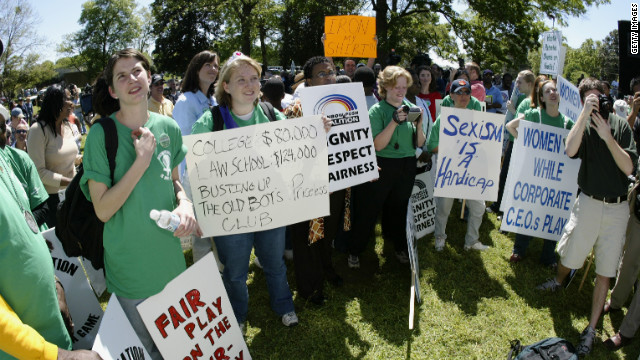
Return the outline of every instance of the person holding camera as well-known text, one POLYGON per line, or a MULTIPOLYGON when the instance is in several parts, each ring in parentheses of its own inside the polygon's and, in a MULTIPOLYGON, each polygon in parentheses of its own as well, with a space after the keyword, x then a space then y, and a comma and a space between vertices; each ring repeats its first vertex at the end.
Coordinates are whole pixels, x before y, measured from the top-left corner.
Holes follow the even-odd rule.
POLYGON ((578 175, 579 194, 573 206, 569 221, 565 227, 557 248, 560 259, 556 276, 537 286, 538 290, 557 291, 566 278, 570 280, 576 270, 582 267, 592 248, 595 255, 596 277, 589 324, 580 335, 580 342, 577 348, 579 355, 586 355, 591 351, 596 334, 595 329, 603 309, 611 277, 615 277, 625 241, 625 232, 629 216, 629 209, 627 195, 629 181, 627 177, 632 173, 637 156, 631 129, 626 121, 613 113, 612 105, 606 96, 601 96, 605 91, 597 79, 587 78, 580 83, 579 90, 584 106, 575 124, 566 138, 566 154, 572 158, 582 159, 578 175))
MULTIPOLYGON (((476 250, 481 251, 486 250, 489 246, 482 244, 479 240, 479 231, 485 207, 484 201, 466 199, 466 205, 469 210, 469 215, 467 223, 464 250, 476 250)), ((447 236, 445 232, 448 220, 454 200, 454 198, 436 197, 435 236, 435 247, 436 251, 443 251, 447 236)), ((454 107, 460 109, 466 109, 471 100, 471 86, 469 81, 462 79, 457 79, 452 82, 450 95, 454 103, 454 107)), ((436 120, 431 131, 427 144, 427 150, 432 153, 437 154, 439 143, 440 114, 436 120)), ((436 163, 436 158, 432 160, 436 163)))
POLYGON ((425 143, 425 135, 422 129, 423 113, 405 98, 408 87, 412 85, 412 76, 404 69, 397 66, 388 66, 378 75, 378 89, 382 100, 370 108, 369 115, 380 174, 378 181, 365 183, 352 188, 354 209, 353 214, 353 237, 349 247, 348 265, 351 269, 360 267, 359 256, 364 250, 373 231, 379 212, 382 211, 382 231, 385 239, 393 241, 397 259, 402 263, 408 263, 406 235, 406 225, 407 207, 413 186, 416 170, 416 149, 425 143))

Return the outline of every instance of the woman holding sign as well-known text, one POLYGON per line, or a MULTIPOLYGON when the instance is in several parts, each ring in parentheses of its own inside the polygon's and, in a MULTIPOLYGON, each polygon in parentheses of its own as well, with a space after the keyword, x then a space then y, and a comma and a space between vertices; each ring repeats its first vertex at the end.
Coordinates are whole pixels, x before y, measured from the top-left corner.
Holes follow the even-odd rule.
POLYGON ((193 205, 186 195, 179 180, 178 165, 186 155, 187 149, 182 143, 180 129, 172 118, 148 111, 147 98, 151 81, 150 66, 148 59, 136 49, 124 49, 111 56, 103 73, 103 77, 94 88, 94 102, 97 112, 103 116, 109 116, 115 124, 118 144, 113 182, 105 148, 105 131, 101 125, 92 127, 86 141, 84 161, 84 174, 80 183, 85 196, 93 203, 97 217, 105 223, 103 235, 105 271, 108 290, 115 294, 136 333, 153 359, 162 358, 159 353, 137 310, 136 306, 147 298, 162 291, 166 284, 185 270, 186 266, 179 238, 199 231, 194 215, 193 205), (170 210, 180 218, 180 226, 172 233, 159 227, 148 216, 152 209, 170 210))
POLYGON ((378 165, 381 169, 378 181, 362 184, 352 188, 354 205, 353 220, 353 236, 349 250, 348 265, 352 268, 360 267, 359 254, 363 252, 373 231, 378 215, 382 210, 382 228, 385 239, 393 241, 397 259, 402 263, 409 263, 407 248, 406 227, 407 207, 412 190, 416 171, 416 148, 425 144, 425 135, 422 129, 423 117, 421 113, 412 122, 408 117, 407 108, 415 106, 404 99, 408 88, 412 83, 412 76, 401 67, 388 66, 379 75, 378 81, 379 93, 382 100, 370 108, 369 115, 378 165))
MULTIPOLYGON (((283 259, 285 242, 285 226, 273 229, 233 235, 218 236, 214 238, 220 261, 224 265, 223 281, 237 321, 244 330, 248 309, 248 293, 247 280, 251 250, 255 247, 255 255, 259 258, 265 274, 272 309, 280 316, 283 324, 289 327, 299 323, 295 312, 291 293, 286 275, 286 266, 283 259)), ((196 134, 214 131, 254 125, 271 121, 269 117, 258 102, 260 97, 260 82, 261 66, 253 59, 236 51, 221 70, 220 79, 216 86, 215 94, 223 123, 217 123, 211 111, 207 110, 193 126, 192 133, 196 134)), ((275 109, 275 120, 282 120, 286 117, 275 109)), ((330 121, 325 118, 325 126, 330 126, 330 121)))
MULTIPOLYGON (((479 228, 481 224, 484 211, 484 201, 466 199, 466 205, 469 210, 469 215, 467 223, 467 232, 465 236, 465 242, 464 249, 481 251, 486 250, 489 246, 482 244, 479 240, 479 228)), ((448 219, 454 200, 453 198, 436 197, 435 236, 435 247, 436 251, 443 251, 447 236, 445 232, 448 219)), ((451 86, 451 97, 454 103, 454 107, 460 109, 466 109, 471 99, 471 87, 469 81, 458 79, 453 82, 451 86)), ((438 116, 431 131, 427 145, 427 151, 438 154, 439 137, 440 131, 440 116, 438 116)))
MULTIPOLYGON (((556 88, 555 82, 551 80, 546 80, 540 84, 536 91, 533 92, 531 108, 527 110, 517 118, 508 123, 506 127, 508 131, 514 138, 518 138, 518 129, 520 121, 524 120, 560 128, 571 129, 573 126, 573 121, 559 112, 559 106, 560 96, 556 88), (539 104, 539 108, 535 106, 539 104)), ((513 252, 510 259, 511 262, 519 262, 525 254, 532 236, 521 234, 516 234, 513 252)), ((540 258, 540 262, 545 266, 555 268, 557 265, 555 254, 556 241, 545 239, 542 251, 540 258)))

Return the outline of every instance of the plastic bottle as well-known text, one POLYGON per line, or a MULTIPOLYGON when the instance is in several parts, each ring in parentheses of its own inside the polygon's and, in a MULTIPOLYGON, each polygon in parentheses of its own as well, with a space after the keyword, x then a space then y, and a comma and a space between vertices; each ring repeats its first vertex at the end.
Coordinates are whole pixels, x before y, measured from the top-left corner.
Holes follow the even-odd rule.
POLYGON ((181 222, 179 216, 166 210, 161 210, 159 211, 154 209, 150 211, 150 218, 155 221, 158 226, 171 232, 175 232, 181 222))

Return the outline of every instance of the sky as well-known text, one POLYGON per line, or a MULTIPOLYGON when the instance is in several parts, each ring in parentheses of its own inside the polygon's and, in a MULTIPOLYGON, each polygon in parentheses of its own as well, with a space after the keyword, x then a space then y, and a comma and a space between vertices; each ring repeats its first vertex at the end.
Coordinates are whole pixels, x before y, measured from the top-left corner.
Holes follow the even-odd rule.
MULTIPOLYGON (((46 45, 40 52, 45 60, 50 60, 54 61, 62 55, 56 54, 56 47, 65 40, 67 35, 80 29, 78 21, 81 11, 81 5, 85 0, 28 0, 39 15, 42 21, 38 31, 39 35, 46 38, 46 45)), ((576 48, 580 46, 584 40, 590 38, 596 40, 603 40, 612 30, 617 28, 617 20, 630 20, 630 13, 631 3, 640 1, 620 0, 612 0, 611 4, 590 8, 584 16, 577 18, 569 18, 567 27, 555 27, 561 31, 569 46, 576 48)), ((138 4, 149 5, 154 0, 137 0, 138 4)), ((552 27, 552 23, 548 20, 548 26, 552 27)))

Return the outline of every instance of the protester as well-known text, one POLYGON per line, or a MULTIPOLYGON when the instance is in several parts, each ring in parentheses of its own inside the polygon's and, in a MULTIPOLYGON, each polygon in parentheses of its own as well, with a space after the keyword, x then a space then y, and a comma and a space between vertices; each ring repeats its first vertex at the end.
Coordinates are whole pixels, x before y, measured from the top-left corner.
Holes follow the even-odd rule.
POLYGON ((194 215, 193 204, 186 195, 179 180, 178 165, 186 155, 179 127, 172 119, 153 112, 147 112, 147 97, 151 80, 149 60, 136 49, 124 49, 111 56, 103 73, 104 81, 96 84, 94 104, 101 115, 109 115, 115 123, 118 139, 118 149, 115 161, 114 183, 112 183, 105 147, 105 134, 102 126, 93 126, 87 138, 85 148, 84 175, 81 180, 81 188, 87 198, 92 201, 98 218, 105 223, 103 236, 105 272, 108 290, 116 296, 136 333, 153 359, 162 359, 135 306, 147 298, 162 291, 166 284, 185 270, 186 266, 179 238, 199 231, 194 215), (180 225, 173 234, 157 225, 148 215, 152 209, 169 210, 180 217, 180 225), (108 84, 108 92, 99 88, 108 84))
POLYGON ((407 113, 400 107, 413 105, 404 99, 408 88, 412 83, 411 75, 405 70, 396 66, 388 66, 379 74, 378 89, 382 100, 369 110, 369 114, 376 153, 378 166, 381 168, 380 177, 377 181, 361 184, 352 189, 354 206, 353 217, 353 234, 349 248, 348 264, 350 268, 360 268, 359 256, 364 251, 375 226, 378 214, 382 211, 382 225, 383 237, 394 244, 396 258, 402 263, 408 263, 406 235, 406 222, 407 208, 413 185, 416 169, 415 151, 425 143, 425 135, 422 129, 423 115, 414 123, 407 121, 407 113))
MULTIPOLYGON (((482 106, 479 100, 472 95, 470 100, 466 108, 470 110, 482 111, 482 106)), ((461 70, 456 71, 454 77, 454 81, 459 79, 464 80, 469 83, 470 83, 468 74, 466 70, 459 69, 461 70)), ((441 107, 454 107, 454 103, 452 98, 449 93, 449 95, 445 96, 441 104, 441 107)), ((447 89, 449 91, 451 85, 450 83, 447 89)), ((437 113, 436 116, 440 116, 437 113)))
MULTIPOLYGON (((636 291, 628 310, 624 317, 616 334, 615 334, 605 341, 603 343, 608 350, 615 351, 618 349, 631 343, 640 325, 640 291, 636 291)), ((637 218, 632 220, 636 222, 635 228, 639 227, 637 218)), ((639 235, 636 231, 635 236, 639 235)))
POLYGON ((349 77, 349 79, 353 79, 354 74, 355 76, 356 67, 356 63, 355 59, 349 58, 348 58, 344 60, 344 67, 345 75, 349 77))
POLYGON ((511 94, 513 89, 512 85, 513 79, 511 74, 509 73, 505 73, 502 75, 501 86, 498 88, 502 91, 507 91, 507 98, 511 98, 511 94))
MULTIPOLYGON (((489 246, 482 244, 479 240, 479 228, 481 224, 484 211, 484 201, 467 199, 465 204, 469 210, 469 216, 467 222, 467 232, 465 236, 464 250, 477 250, 481 251, 486 250, 489 246)), ((443 251, 447 236, 445 232, 448 220, 454 200, 454 198, 436 197, 435 236, 435 247, 436 251, 443 251)), ((458 109, 466 109, 471 99, 471 86, 469 82, 461 79, 454 81, 451 86, 451 97, 454 103, 454 107, 458 109)), ((430 134, 427 146, 427 150, 432 153, 438 154, 439 142, 440 116, 438 116, 430 134)))
POLYGON ((10 120, 8 124, 11 131, 11 136, 8 141, 11 146, 15 145, 16 140, 17 128, 20 123, 26 123, 24 114, 22 110, 18 107, 14 107, 11 111, 10 116, 10 120))
POLYGON ((470 62, 465 65, 465 69, 469 75, 469 79, 471 83, 472 95, 481 102, 485 101, 486 94, 486 90, 483 84, 480 67, 474 62, 470 62))
POLYGON ((280 111, 283 111, 282 102, 285 96, 284 85, 279 77, 273 77, 268 80, 262 86, 261 90, 263 94, 262 101, 268 102, 272 104, 272 106, 280 111))
POLYGON ((24 122, 22 122, 18 124, 16 131, 15 138, 16 140, 12 146, 13 147, 17 149, 19 149, 26 152, 27 150, 27 145, 28 125, 24 122))
MULTIPOLYGON (((216 99, 213 96, 213 85, 218 75, 219 65, 219 59, 217 53, 206 50, 195 55, 190 62, 187 68, 182 84, 182 92, 176 102, 173 112, 173 116, 180 127, 183 136, 190 135, 192 130, 192 126, 209 107, 217 105, 216 99)), ((194 237, 192 242, 193 248, 193 260, 196 262, 212 250, 213 243, 211 237, 203 238, 194 237)), ((179 165, 179 172, 181 181, 184 185, 188 197, 191 198, 191 189, 189 179, 186 170, 186 160, 179 165)))
POLYGON ((628 181, 627 176, 632 173, 637 156, 632 137, 631 130, 625 120, 612 113, 606 119, 600 113, 598 96, 604 92, 601 84, 593 78, 586 78, 581 83, 579 89, 584 106, 575 125, 571 130, 566 140, 566 153, 569 157, 582 159, 578 176, 578 184, 581 191, 573 206, 570 219, 564 229, 558 248, 560 259, 556 276, 537 286, 539 290, 557 291, 573 270, 581 268, 592 247, 595 253, 596 277, 589 323, 580 336, 580 343, 577 347, 579 356, 590 353, 596 333, 595 329, 601 314, 609 286, 609 279, 615 276, 624 243, 624 235, 629 215, 629 209, 627 201, 628 181))
POLYGON ((30 128, 27 139, 27 144, 29 155, 37 167, 39 175, 49 195, 47 203, 50 210, 46 223, 49 228, 56 227, 56 218, 57 208, 60 201, 59 192, 65 190, 76 172, 75 163, 79 156, 76 141, 76 136, 68 119, 73 109, 73 104, 69 91, 58 85, 53 85, 46 89, 38 119, 30 128))
MULTIPOLYGON (((248 309, 248 291, 247 282, 250 255, 253 247, 264 271, 272 310, 280 316, 283 324, 287 327, 297 325, 298 321, 286 275, 286 266, 283 259, 285 240, 285 226, 274 229, 241 234, 218 236, 214 238, 220 260, 223 266, 223 281, 236 318, 244 332, 248 309)), ((249 126, 270 121, 258 103, 260 92, 260 82, 261 66, 254 60, 237 52, 227 62, 221 72, 216 88, 215 94, 219 109, 227 119, 224 123, 224 129, 249 126)), ((192 131, 194 135, 213 131, 214 119, 211 111, 206 111, 194 125, 192 131)), ((281 120, 286 118, 279 111, 275 111, 276 119, 281 120)))
POLYGON ((503 106, 503 100, 502 95, 500 91, 497 87, 493 85, 493 77, 494 75, 492 71, 488 69, 483 71, 483 84, 486 91, 486 95, 485 100, 487 108, 487 112, 494 113, 499 113, 499 111, 503 106))
POLYGON ((426 100, 429 111, 430 117, 432 122, 434 122, 436 117, 436 108, 435 101, 443 98, 437 90, 437 86, 436 79, 431 69, 425 66, 420 66, 417 70, 418 78, 419 80, 420 92, 418 95, 419 98, 426 100))
MULTIPOLYGON (((532 107, 518 117, 507 124, 507 129, 514 138, 518 138, 518 128, 521 121, 525 120, 555 127, 561 127, 565 129, 571 129, 574 125, 573 121, 559 111, 560 98, 554 82, 550 80, 545 80, 532 93, 532 98, 536 100, 532 107)), ((512 262, 519 262, 525 254, 532 236, 516 233, 513 251, 510 260, 512 262)), ((556 245, 556 241, 545 239, 540 258, 540 262, 545 266, 553 268, 557 268, 557 263, 554 251, 556 245)))
MULTIPOLYGON (((293 246, 293 258, 295 270, 297 289, 300 296, 318 305, 323 305, 326 299, 324 293, 324 281, 326 280, 336 286, 341 286, 344 280, 335 272, 332 261, 332 242, 336 237, 340 226, 343 226, 343 214, 345 210, 345 197, 350 197, 350 190, 341 190, 330 193, 330 215, 325 217, 302 222, 288 226, 293 246)), ((306 87, 310 87, 334 84, 336 80, 336 76, 332 62, 328 58, 321 56, 315 56, 306 61, 303 67, 306 87)), ((284 113, 287 118, 297 118, 303 116, 301 103, 298 99, 294 104, 287 108, 284 113)), ((360 75, 362 69, 367 69, 372 73, 371 69, 367 67, 357 68, 354 78, 360 75)))
POLYGON ((376 84, 376 80, 374 71, 368 67, 364 66, 357 69, 354 75, 353 82, 361 82, 363 85, 368 110, 379 101, 375 96, 373 90, 376 84))
POLYGON ((164 92, 164 80, 161 74, 155 74, 152 76, 152 80, 150 92, 150 96, 148 100, 148 107, 149 111, 155 112, 165 116, 172 117, 172 113, 174 108, 174 105, 172 101, 164 97, 163 90, 164 92))
POLYGON ((86 128, 83 114, 80 101, 80 89, 74 84, 70 84, 69 88, 74 106, 73 113, 77 119, 77 125, 81 131, 82 135, 86 134, 86 128))

